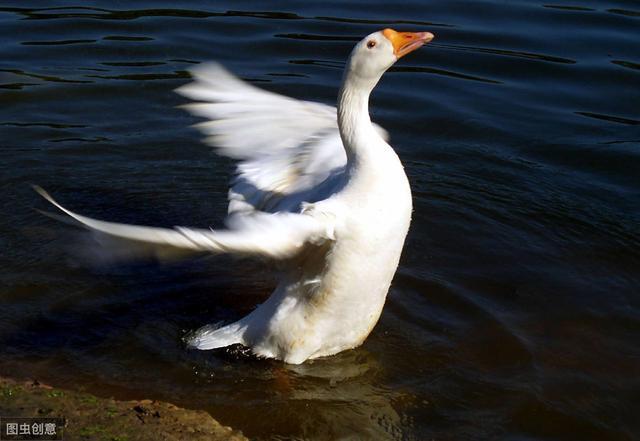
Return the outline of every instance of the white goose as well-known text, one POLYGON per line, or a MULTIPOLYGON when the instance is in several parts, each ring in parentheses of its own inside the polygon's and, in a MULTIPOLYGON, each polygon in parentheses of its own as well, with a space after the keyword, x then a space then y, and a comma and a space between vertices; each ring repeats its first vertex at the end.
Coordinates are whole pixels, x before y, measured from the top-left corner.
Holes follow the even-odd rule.
POLYGON ((261 90, 238 79, 218 65, 208 64, 194 70, 195 81, 177 91, 199 103, 186 105, 190 111, 210 120, 197 126, 207 135, 206 141, 217 147, 219 153, 239 160, 236 177, 230 190, 226 230, 145 227, 100 221, 76 214, 61 206, 39 187, 35 189, 58 208, 91 230, 131 241, 159 253, 174 250, 263 256, 281 261, 282 273, 278 286, 266 301, 241 320, 217 329, 208 325, 195 333, 188 343, 198 349, 212 349, 239 343, 249 347, 257 355, 296 364, 359 346, 369 334, 380 316, 390 284, 396 270, 410 222, 412 207, 410 186, 399 158, 385 140, 385 131, 370 122, 368 107, 370 93, 386 70, 401 57, 434 39, 430 32, 408 33, 386 29, 367 36, 355 46, 347 63, 336 109, 322 104, 296 100, 261 90))

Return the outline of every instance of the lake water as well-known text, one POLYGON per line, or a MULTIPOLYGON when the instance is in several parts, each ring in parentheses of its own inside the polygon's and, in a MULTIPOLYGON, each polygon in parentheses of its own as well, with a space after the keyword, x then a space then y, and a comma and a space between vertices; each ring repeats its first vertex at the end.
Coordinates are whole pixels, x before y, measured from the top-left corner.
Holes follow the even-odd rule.
POLYGON ((638 1, 557 0, 388 2, 122 1, 47 2, 4 0, 0 5, 0 181, 3 196, 0 223, 0 374, 32 377, 103 396, 164 399, 185 407, 205 410, 254 439, 563 440, 632 440, 640 433, 640 5, 638 1), (373 119, 388 130, 412 184, 415 210, 410 234, 380 322, 361 348, 299 366, 256 360, 237 351, 200 352, 186 349, 180 338, 205 323, 236 320, 266 298, 274 284, 268 266, 221 257, 174 263, 117 264, 98 260, 78 232, 33 210, 50 208, 28 186, 39 183, 71 209, 108 220, 162 226, 217 226, 224 217, 231 162, 210 152, 190 125, 198 121, 176 106, 186 102, 171 90, 189 81, 188 69, 203 61, 218 60, 240 76, 264 88, 300 98, 334 104, 344 62, 356 40, 383 27, 434 32, 435 42, 399 61, 375 89, 371 105, 373 119))

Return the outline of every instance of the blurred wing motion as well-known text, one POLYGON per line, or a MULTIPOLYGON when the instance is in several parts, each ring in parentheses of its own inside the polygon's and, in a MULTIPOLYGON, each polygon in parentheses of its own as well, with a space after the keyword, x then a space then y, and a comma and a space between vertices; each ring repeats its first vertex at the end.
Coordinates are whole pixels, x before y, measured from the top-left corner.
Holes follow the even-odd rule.
MULTIPOLYGON (((190 112, 209 120, 195 125, 206 135, 205 142, 215 147, 219 154, 238 160, 236 177, 229 193, 229 214, 256 210, 270 212, 300 210, 302 202, 314 202, 327 198, 343 186, 346 155, 338 130, 336 108, 324 104, 293 99, 257 88, 235 77, 220 65, 215 63, 207 63, 191 71, 195 81, 179 88, 177 92, 197 102, 183 106, 190 112)), ((375 126, 385 139, 387 135, 382 128, 375 126)))
POLYGON ((168 254, 172 251, 226 253, 263 256, 278 259, 285 259, 296 255, 306 243, 319 243, 332 238, 333 230, 330 219, 326 217, 321 220, 306 214, 282 213, 275 214, 261 213, 230 217, 227 223, 228 229, 219 231, 178 227, 171 229, 131 225, 101 221, 80 215, 65 208, 58 203, 45 191, 39 187, 33 187, 37 192, 55 206, 84 226, 92 230, 118 239, 136 242, 153 249, 160 255, 168 254))
MULTIPOLYGON (((335 108, 324 104, 297 100, 259 89, 239 79, 217 64, 209 63, 192 70, 195 81, 177 89, 179 93, 197 102, 185 105, 189 112, 209 120, 195 125, 206 135, 205 142, 215 147, 219 153, 237 160, 237 172, 229 193, 227 230, 211 230, 180 227, 160 228, 106 222, 82 216, 64 208, 41 188, 35 188, 43 197, 81 224, 93 231, 130 243, 132 251, 135 246, 158 255, 169 255, 178 251, 247 254, 282 259, 296 255, 305 244, 332 240, 335 220, 330 215, 316 216, 302 212, 306 204, 324 200, 341 189, 345 182, 346 155, 339 133, 335 108)), ((383 128, 375 126, 382 136, 387 138, 383 128)))

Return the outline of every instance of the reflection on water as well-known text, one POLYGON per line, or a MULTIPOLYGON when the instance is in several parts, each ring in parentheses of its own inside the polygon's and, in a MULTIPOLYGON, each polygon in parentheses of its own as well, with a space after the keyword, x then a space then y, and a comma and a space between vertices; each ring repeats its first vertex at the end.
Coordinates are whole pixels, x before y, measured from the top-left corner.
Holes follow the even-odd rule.
POLYGON ((177 5, 157 0, 148 0, 134 8, 97 0, 87 6, 10 1, 0 6, 0 100, 1 184, 6 208, 0 221, 0 374, 36 377, 54 384, 121 398, 157 398, 204 410, 255 439, 507 439, 630 440, 638 433, 636 389, 640 324, 640 249, 637 172, 640 168, 638 9, 631 1, 584 1, 570 4, 478 1, 301 3, 215 2, 192 0, 177 5), (171 91, 189 81, 188 68, 215 58, 245 79, 278 93, 334 104, 346 57, 360 37, 386 26, 433 31, 435 43, 396 64, 377 86, 371 104, 373 119, 388 130, 412 183, 415 209, 409 238, 381 320, 362 348, 295 367, 253 358, 236 348, 207 352, 187 350, 181 337, 206 323, 235 321, 265 299, 273 287, 269 265, 221 257, 177 262, 126 264, 96 258, 92 241, 77 255, 78 233, 31 210, 45 208, 28 186, 36 182, 53 192, 65 206, 106 220, 162 226, 218 226, 223 218, 231 164, 202 147, 191 117, 177 107, 185 102, 171 91))
MULTIPOLYGON (((398 439, 408 432, 411 422, 401 414, 406 408, 406 402, 415 400, 409 391, 392 390, 384 385, 385 372, 374 356, 364 349, 358 349, 331 358, 318 360, 299 366, 290 366, 273 364, 263 380, 273 392, 260 403, 254 401, 253 406, 257 406, 262 417, 256 424, 256 434, 272 432, 276 420, 281 436, 294 436, 300 433, 313 434, 316 438, 336 439, 352 436, 355 432, 360 437, 375 439, 398 439)), ((239 408, 229 410, 224 402, 220 411, 231 421, 241 424, 245 417, 239 408)), ((244 400, 251 399, 242 392, 237 396, 244 400)), ((217 374, 214 370, 210 381, 214 382, 217 374)), ((264 365, 259 369, 260 375, 264 376, 264 365)), ((199 375, 208 375, 206 370, 199 375)), ((252 380, 245 378, 245 382, 252 380)))

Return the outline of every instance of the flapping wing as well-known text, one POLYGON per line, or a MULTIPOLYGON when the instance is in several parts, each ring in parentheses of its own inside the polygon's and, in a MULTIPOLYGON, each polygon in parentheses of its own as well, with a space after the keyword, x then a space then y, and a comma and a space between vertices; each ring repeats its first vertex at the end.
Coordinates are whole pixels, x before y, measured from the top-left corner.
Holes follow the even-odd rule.
POLYGON ((224 230, 198 229, 182 227, 168 228, 159 228, 116 223, 101 221, 77 214, 63 207, 50 196, 46 191, 39 187, 33 187, 39 194, 62 211, 88 229, 119 239, 140 243, 153 248, 160 254, 166 254, 166 248, 172 248, 179 251, 196 252, 225 253, 262 256, 277 259, 284 259, 297 255, 307 243, 319 243, 333 238, 333 226, 328 218, 319 219, 310 215, 290 213, 253 213, 249 215, 238 215, 230 217, 227 223, 228 229, 224 230))
MULTIPOLYGON (((216 63, 209 63, 196 68, 192 73, 195 81, 179 88, 177 92, 197 102, 185 106, 191 113, 209 120, 196 125, 204 134, 206 143, 215 147, 218 153, 238 160, 237 175, 229 194, 229 213, 256 210, 273 212, 299 210, 302 201, 314 202, 327 197, 340 187, 346 162, 346 156, 339 134, 335 108, 324 104, 294 99, 260 89, 241 80, 216 63)), ((384 130, 376 126, 385 138, 384 130)))

